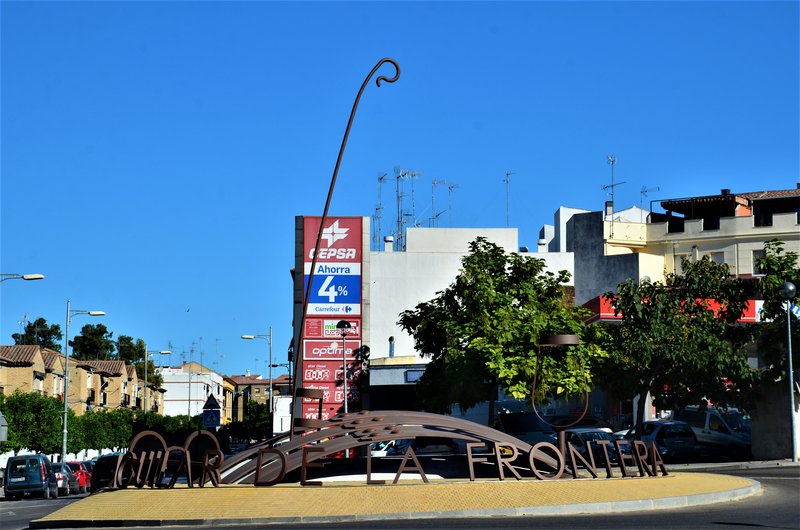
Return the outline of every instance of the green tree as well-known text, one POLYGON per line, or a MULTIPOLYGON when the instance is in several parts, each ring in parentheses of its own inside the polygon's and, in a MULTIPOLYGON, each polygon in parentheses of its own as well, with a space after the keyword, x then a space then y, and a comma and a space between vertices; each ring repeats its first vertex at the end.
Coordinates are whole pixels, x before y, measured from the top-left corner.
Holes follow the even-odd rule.
POLYGON ((494 402, 499 387, 518 399, 529 397, 536 377, 536 400, 542 402, 549 396, 568 397, 589 390, 593 368, 604 353, 596 340, 603 330, 588 330, 583 322, 586 312, 565 303, 565 283, 570 278, 567 270, 555 274, 545 270, 544 260, 504 252, 502 248, 481 237, 470 243, 470 254, 463 258, 461 271, 453 284, 432 299, 400 314, 399 325, 414 338, 416 350, 431 360, 418 384, 420 403, 431 412, 450 412, 453 402, 466 409, 486 400, 490 402, 488 424, 494 421, 494 402), (582 344, 575 347, 539 348, 542 336, 567 333, 579 335, 582 344))
MULTIPOLYGON (((621 317, 619 325, 611 324, 608 329, 615 339, 609 343, 609 354, 603 379, 613 394, 629 396, 638 394, 644 398, 649 392, 656 403, 665 408, 678 408, 707 399, 719 405, 740 404, 749 396, 748 389, 755 379, 755 372, 749 368, 743 346, 751 340, 752 328, 735 324, 741 316, 752 293, 745 281, 731 276, 726 264, 718 264, 706 257, 696 262, 682 261, 683 274, 668 274, 664 283, 628 280, 619 285, 616 293, 606 293, 617 315, 621 317)), ((638 422, 643 421, 645 400, 640 398, 637 413, 638 422)))
POLYGON ((23 449, 50 454, 60 452, 62 441, 62 429, 63 403, 56 398, 42 396, 37 393, 16 391, 9 396, 0 396, 0 409, 8 422, 8 440, 2 443, 3 450, 10 450, 16 453, 23 449))
MULTIPOLYGON (((764 368, 763 377, 765 381, 774 381, 779 378, 783 379, 788 371, 787 354, 787 315, 785 301, 779 294, 779 287, 786 281, 791 282, 800 290, 800 258, 797 252, 785 252, 783 242, 776 240, 770 240, 764 244, 764 256, 757 260, 757 265, 763 276, 758 286, 759 296, 764 302, 762 317, 765 321, 759 325, 759 352, 763 354, 764 368)), ((800 357, 800 321, 795 315, 790 313, 791 317, 793 367, 797 368, 800 357)), ((797 296, 792 303, 797 304, 797 296)))
POLYGON ((88 411, 79 417, 78 424, 79 422, 83 433, 83 445, 82 449, 90 449, 99 450, 112 447, 109 425, 109 421, 110 412, 101 411, 88 411))
POLYGON ((271 417, 268 403, 260 403, 251 399, 245 406, 245 410, 244 421, 248 435, 250 439, 265 439, 271 436, 271 417))
POLYGON ((134 340, 133 337, 125 335, 119 335, 118 337, 116 346, 117 350, 117 359, 125 361, 127 363, 132 364, 144 358, 146 349, 145 342, 141 339, 134 340))
POLYGON ((24 333, 15 333, 11 335, 16 345, 37 345, 43 348, 47 348, 61 352, 61 345, 60 341, 64 338, 59 324, 48 325, 45 319, 40 317, 33 322, 28 322, 25 327, 24 333))
POLYGON ((87 324, 82 327, 81 334, 74 338, 72 356, 77 359, 82 360, 105 360, 114 358, 115 345, 112 339, 113 333, 108 330, 104 324, 87 324))

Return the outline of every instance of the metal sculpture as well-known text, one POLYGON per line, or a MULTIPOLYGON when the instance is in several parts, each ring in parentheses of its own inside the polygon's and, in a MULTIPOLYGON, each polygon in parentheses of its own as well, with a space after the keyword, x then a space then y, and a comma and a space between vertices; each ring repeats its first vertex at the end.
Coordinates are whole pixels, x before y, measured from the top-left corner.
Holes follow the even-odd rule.
MULTIPOLYGON (((343 138, 333 173, 318 232, 307 285, 304 295, 300 324, 298 328, 301 334, 304 328, 310 292, 324 228, 336 180, 353 121, 362 95, 371 78, 385 63, 391 64, 395 69, 395 75, 391 77, 381 75, 376 80, 376 85, 380 87, 382 80, 392 84, 400 78, 400 68, 396 61, 390 58, 383 58, 375 65, 362 84, 354 102, 343 138)), ((302 340, 297 340, 297 346, 295 350, 297 362, 295 363, 293 380, 296 382, 293 389, 292 426, 296 417, 297 399, 296 391, 300 380, 301 367, 303 356, 303 347, 302 340)), ((343 399, 347 400, 346 394, 343 399)), ((291 436, 295 435, 293 430, 291 436)))

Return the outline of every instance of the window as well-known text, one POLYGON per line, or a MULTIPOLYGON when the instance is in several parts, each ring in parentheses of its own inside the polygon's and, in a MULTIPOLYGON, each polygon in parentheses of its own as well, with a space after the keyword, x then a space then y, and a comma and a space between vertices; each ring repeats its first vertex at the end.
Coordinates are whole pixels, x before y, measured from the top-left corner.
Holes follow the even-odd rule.
POLYGON ((713 262, 718 264, 722 264, 725 262, 724 257, 724 253, 722 252, 712 252, 708 254, 710 258, 713 262))
POLYGON ((758 260, 765 258, 766 255, 764 250, 754 250, 752 253, 752 270, 754 275, 763 275, 764 273, 758 265, 758 260))
POLYGON ((254 390, 255 394, 260 394, 260 388, 256 387, 254 390))

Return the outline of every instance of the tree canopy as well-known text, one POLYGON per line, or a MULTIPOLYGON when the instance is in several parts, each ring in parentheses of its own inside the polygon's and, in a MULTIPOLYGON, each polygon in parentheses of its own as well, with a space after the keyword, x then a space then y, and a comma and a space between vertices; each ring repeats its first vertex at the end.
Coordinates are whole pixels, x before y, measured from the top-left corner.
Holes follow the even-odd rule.
MULTIPOLYGON (((758 286, 760 297, 764 302, 763 306, 761 330, 759 341, 759 350, 763 355, 765 367, 763 376, 767 381, 785 377, 788 370, 787 355, 787 321, 786 300, 779 295, 780 285, 787 281, 791 282, 800 290, 800 262, 797 252, 785 252, 783 243, 777 240, 769 240, 764 247, 765 255, 756 261, 759 271, 763 276, 758 286)), ((800 319, 790 312, 792 337, 793 367, 800 367, 800 319)), ((792 302, 797 305, 798 296, 792 302)))
POLYGON ((114 334, 107 329, 103 323, 98 324, 87 324, 82 327, 80 335, 75 336, 73 343, 72 353, 72 357, 81 360, 105 360, 114 358, 115 344, 112 338, 114 334))
POLYGON ((597 337, 601 329, 587 329, 583 322, 587 312, 565 303, 565 283, 570 279, 567 270, 556 273, 545 270, 544 260, 512 253, 508 254, 500 247, 481 237, 470 243, 470 253, 462 259, 462 269, 452 284, 432 299, 400 314, 399 325, 413 337, 416 350, 431 360, 418 384, 420 403, 431 412, 449 412, 455 402, 464 410, 486 400, 490 402, 488 422, 493 423, 493 403, 499 388, 518 399, 530 398, 533 383, 536 376, 536 401, 544 401, 550 396, 568 397, 590 390, 593 367, 604 354, 597 337), (554 334, 576 334, 582 339, 579 346, 552 348, 539 346, 542 336, 554 334))
MULTIPOLYGON (((680 407, 707 399, 719 405, 740 404, 749 394, 748 389, 757 375, 748 365, 743 346, 752 339, 752 328, 735 323, 743 314, 751 292, 745 280, 730 276, 728 267, 705 257, 695 262, 683 259, 681 274, 667 274, 664 283, 628 280, 619 285, 616 293, 605 293, 621 320, 619 324, 610 324, 607 328, 614 338, 609 344, 610 356, 605 365, 605 382, 618 395, 650 395, 664 408, 680 407)), ((645 399, 640 399, 637 417, 640 422, 643 417, 645 399)))
POLYGON ((11 335, 16 345, 35 345, 57 351, 61 351, 61 341, 64 337, 59 324, 48 325, 45 319, 40 317, 33 322, 28 322, 25 327, 23 333, 15 333, 11 335))

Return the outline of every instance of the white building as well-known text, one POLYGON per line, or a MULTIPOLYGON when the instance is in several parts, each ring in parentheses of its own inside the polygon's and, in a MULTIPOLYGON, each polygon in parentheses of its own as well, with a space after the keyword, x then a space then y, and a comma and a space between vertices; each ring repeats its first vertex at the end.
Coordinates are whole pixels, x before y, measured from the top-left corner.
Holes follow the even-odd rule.
POLYGON ((162 376, 163 382, 162 387, 167 390, 164 396, 164 415, 170 416, 187 415, 194 416, 202 414, 203 408, 209 395, 213 395, 225 411, 225 400, 223 388, 223 376, 196 362, 184 363, 177 367, 158 367, 157 372, 162 376))

